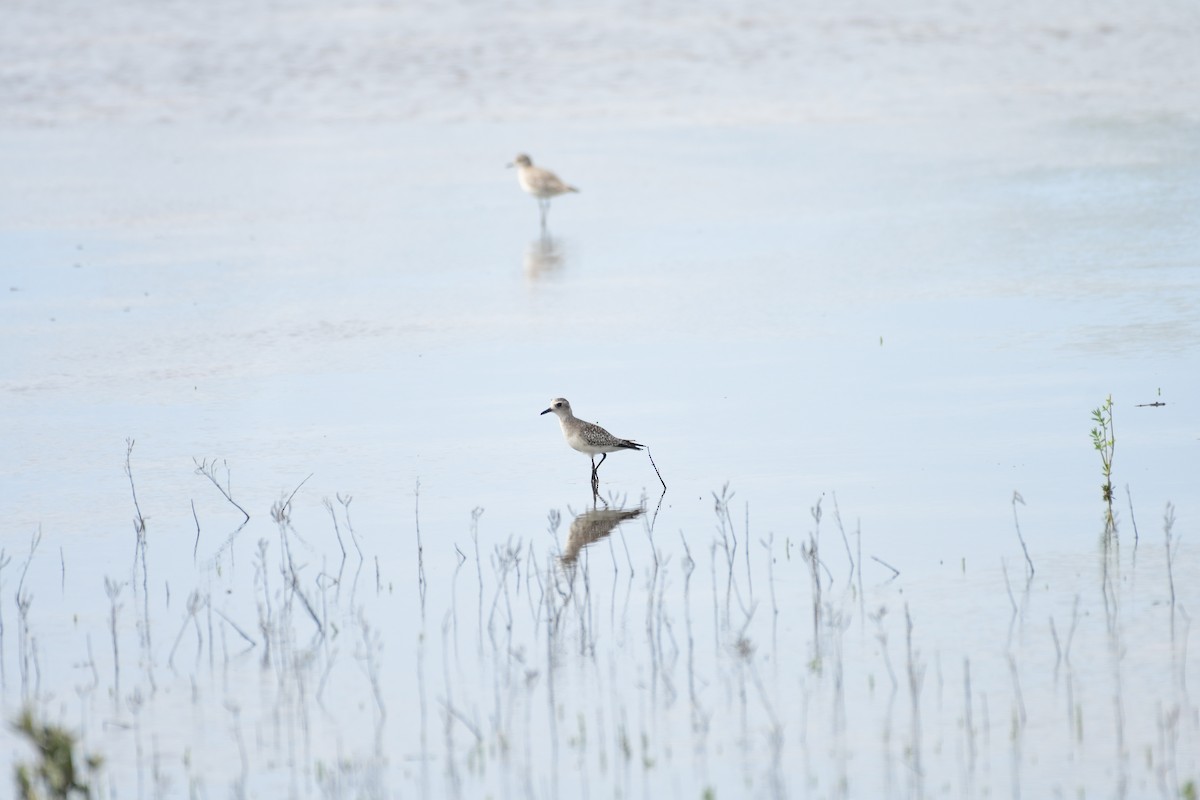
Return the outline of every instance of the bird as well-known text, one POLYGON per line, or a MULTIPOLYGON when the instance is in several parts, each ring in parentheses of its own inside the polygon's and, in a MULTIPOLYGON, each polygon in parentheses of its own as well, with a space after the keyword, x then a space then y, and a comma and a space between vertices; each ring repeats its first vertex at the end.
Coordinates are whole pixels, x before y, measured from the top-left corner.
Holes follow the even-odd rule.
POLYGON ((507 167, 517 167, 518 182, 522 190, 536 198, 539 206, 542 230, 546 228, 546 219, 551 198, 563 194, 573 192, 578 193, 580 190, 563 182, 559 177, 549 170, 534 166, 530 157, 523 153, 517 155, 507 167))
POLYGON ((581 420, 574 416, 570 403, 567 399, 561 397, 550 400, 550 406, 540 414, 554 413, 558 417, 565 440, 570 447, 591 457, 592 465, 591 483, 594 495, 598 490, 598 470, 609 453, 621 450, 642 450, 645 446, 634 441, 617 437, 598 425, 581 420), (595 460, 596 453, 603 455, 598 465, 595 460))

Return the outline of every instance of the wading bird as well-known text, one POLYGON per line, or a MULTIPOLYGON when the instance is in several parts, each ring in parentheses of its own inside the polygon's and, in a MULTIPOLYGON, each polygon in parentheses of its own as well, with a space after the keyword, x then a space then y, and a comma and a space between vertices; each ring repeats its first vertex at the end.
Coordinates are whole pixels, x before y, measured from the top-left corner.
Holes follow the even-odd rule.
POLYGON ((558 417, 565 440, 570 447, 591 457, 592 465, 591 482, 594 495, 598 490, 598 469, 609 453, 621 450, 641 450, 644 446, 631 440, 616 437, 598 425, 581 420, 574 416, 569 402, 563 397, 552 399, 550 407, 540 414, 553 413, 558 417), (598 465, 595 460, 596 453, 603 455, 598 465))
POLYGON ((522 190, 536 198, 539 205, 541 226, 544 231, 550 202, 553 197, 570 192, 579 192, 578 189, 565 183, 552 172, 546 169, 534 166, 529 156, 525 154, 518 154, 512 163, 508 164, 508 168, 517 167, 518 182, 522 190))

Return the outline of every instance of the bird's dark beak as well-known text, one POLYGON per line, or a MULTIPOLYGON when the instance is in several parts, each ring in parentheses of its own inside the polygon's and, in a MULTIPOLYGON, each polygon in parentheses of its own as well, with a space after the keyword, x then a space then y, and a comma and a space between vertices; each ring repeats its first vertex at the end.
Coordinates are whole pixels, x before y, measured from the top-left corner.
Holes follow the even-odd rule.
POLYGON ((549 413, 554 409, 550 408, 547 408, 542 413, 541 411, 539 415, 545 415, 543 414, 549 413))
POLYGON ((516 165, 515 164, 514 162, 509 162, 511 163, 506 164, 506 168, 512 168, 516 165))

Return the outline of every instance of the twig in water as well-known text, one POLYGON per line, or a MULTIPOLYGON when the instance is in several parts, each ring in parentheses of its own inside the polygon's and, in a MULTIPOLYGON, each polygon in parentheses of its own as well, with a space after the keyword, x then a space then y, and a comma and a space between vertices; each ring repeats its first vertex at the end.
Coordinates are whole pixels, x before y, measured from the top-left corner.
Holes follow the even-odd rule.
MULTIPOLYGON (((5 662, 3 648, 3 641, 4 627, 2 609, 2 604, 0 604, 0 689, 6 688, 6 675, 4 667, 5 662)), ((6 555, 5 549, 0 548, 0 588, 3 584, 2 575, 3 570, 11 561, 11 557, 6 555)))
POLYGON ((193 499, 190 502, 194 520, 196 525, 196 537, 193 552, 193 559, 196 560, 198 551, 198 547, 200 536, 200 526, 193 499))
POLYGON ((295 495, 306 482, 312 477, 314 473, 311 473, 301 481, 287 498, 282 505, 281 511, 284 515, 285 519, 290 517, 290 504, 295 495))
POLYGON ((651 517, 649 524, 649 529, 653 531, 656 520, 664 498, 665 498, 666 491, 665 488, 663 492, 660 496, 653 514, 651 517))
POLYGON ((1176 595, 1173 577, 1173 565, 1174 553, 1172 547, 1175 540, 1172 531, 1175 521, 1174 508, 1172 503, 1168 502, 1164 513, 1164 527, 1166 554, 1166 561, 1171 613, 1171 629, 1172 641, 1174 641, 1175 629, 1175 621, 1176 595))
POLYGON ((419 522, 419 496, 420 482, 418 477, 414 490, 414 519, 417 545, 418 565, 418 586, 422 612, 424 617, 427 584, 423 561, 423 547, 419 522))
POLYGON ((251 647, 257 646, 257 642, 223 612, 218 609, 213 609, 218 616, 219 616, 227 623, 244 639, 248 642, 251 647))
POLYGON ((257 603, 259 618, 259 627, 264 639, 264 649, 262 664, 264 668, 270 664, 271 638, 273 610, 269 585, 269 572, 267 566, 267 552, 270 544, 263 538, 258 540, 258 550, 255 565, 255 579, 256 585, 260 579, 262 583, 263 598, 261 602, 257 603))
POLYGON ((330 513, 334 528, 336 537, 342 554, 342 561, 344 562, 346 558, 347 552, 343 542, 335 512, 331 501, 326 497, 322 499, 322 503, 330 513))
POLYGON ((753 587, 753 573, 751 569, 750 554, 750 535, 749 510, 748 501, 745 504, 745 518, 743 539, 745 543, 743 550, 745 564, 747 576, 747 586, 749 599, 752 606, 754 602, 753 587))
POLYGON ((1028 578, 1031 580, 1035 573, 1034 565, 1031 559, 1019 525, 1019 521, 1016 507, 1017 503, 1024 505, 1025 503, 1022 496, 1018 491, 1014 490, 1012 498, 1012 502, 1014 517, 1014 522, 1018 538, 1023 550, 1025 559, 1029 570, 1028 578))
POLYGON ((289 567, 291 571, 291 588, 294 594, 300 598, 302 604, 312 619, 317 628, 319 633, 324 637, 325 631, 325 626, 309 600, 301 588, 298 575, 295 570, 294 566, 289 563, 289 567))
POLYGON ((856 521, 856 537, 858 593, 860 612, 860 630, 862 623, 866 619, 865 605, 865 596, 863 588, 862 556, 861 543, 861 521, 856 521))
POLYGON ((93 680, 91 685, 85 689, 89 693, 99 686, 99 675, 93 652, 90 633, 86 637, 86 641, 88 657, 86 664, 90 669, 93 680))
MULTIPOLYGON (((621 535, 621 539, 626 557, 629 570, 631 584, 636 572, 624 533, 622 529, 618 528, 618 531, 621 535)), ((616 572, 616 568, 614 563, 614 572, 616 572)))
POLYGON ((974 776, 976 757, 975 730, 972 711, 972 696, 969 658, 964 657, 963 662, 965 719, 964 725, 967 738, 968 754, 968 774, 974 776))
POLYGON ((646 450, 648 457, 653 468, 663 487, 664 494, 667 488, 667 487, 661 476, 661 475, 651 455, 648 446, 646 450))
POLYGON ((25 697, 29 696, 30 657, 34 650, 36 640, 32 639, 29 630, 29 612, 33 598, 32 594, 17 592, 16 603, 18 611, 18 657, 21 679, 21 694, 25 697))
POLYGON ((476 738, 477 742, 481 744, 484 742, 484 737, 480 729, 447 701, 439 698, 439 701, 449 716, 450 716, 462 723, 476 738))
MULTIPOLYGON (((728 491, 728 481, 723 487, 720 497, 714 491, 715 508, 720 526, 721 545, 725 551, 728 569, 726 585, 726 597, 725 610, 727 624, 729 620, 731 598, 736 595, 742 613, 748 613, 747 600, 743 597, 741 584, 735 580, 735 564, 739 543, 730 510, 732 500, 736 493, 728 491)), ((752 584, 746 587, 751 596, 749 602, 753 605, 752 584)), ((749 541, 747 537, 742 547, 749 547, 749 541)), ((747 576, 751 575, 747 559, 747 576)))
POLYGON ((1017 714, 1017 721, 1019 721, 1019 728, 1023 730, 1027 722, 1027 713, 1020 684, 1019 671, 1014 657, 1010 651, 1007 655, 1007 659, 1009 667, 1010 675, 1012 681, 1017 714))
POLYGON ((1002 558, 1002 573, 1005 579, 1005 584, 1007 593, 1012 609, 1012 617, 1010 618, 1009 633, 1010 644, 1011 641, 1013 626, 1019 614, 1019 608, 1012 590, 1007 569, 1007 562, 1002 558))
POLYGON ((361 562, 365 559, 354 528, 352 522, 349 511, 353 496, 348 494, 344 498, 340 493, 336 493, 336 497, 338 501, 343 507, 343 513, 346 522, 346 526, 361 562))
POLYGON ((360 608, 358 621, 361 633, 361 649, 355 655, 363 664, 366 672, 380 720, 386 719, 387 713, 379 680, 379 655, 382 650, 382 639, 380 633, 376 630, 371 628, 364 613, 360 608))
MULTIPOLYGON (((815 542, 819 541, 819 524, 824 515, 821 506, 824 496, 822 495, 815 506, 810 508, 810 514, 813 516, 815 524, 815 532, 809 537, 815 542)), ((817 563, 821 569, 823 569, 831 585, 835 582, 832 572, 822 559, 818 558, 817 563)), ((820 548, 813 548, 815 550, 820 548)))
POLYGON ((221 461, 225 471, 226 485, 222 486, 216 475, 216 463, 215 458, 211 463, 206 460, 199 460, 193 457, 193 461, 196 466, 196 474, 203 475, 208 478, 229 503, 243 513, 245 522, 250 521, 250 514, 232 498, 230 481, 231 474, 226 461, 221 461))
MULTIPOLYGON (((914 779, 919 783, 924 777, 921 757, 922 749, 922 733, 920 696, 926 665, 920 660, 919 651, 914 651, 912 639, 913 625, 907 602, 905 608, 907 667, 908 680, 912 709, 911 713, 912 739, 910 747, 911 768, 914 779)), ((918 797, 923 792, 917 791, 918 797)))
POLYGON ((891 662, 886 628, 883 623, 888 609, 882 605, 877 611, 868 615, 878 628, 876 639, 879 643, 880 647, 891 685, 891 694, 893 698, 900 686, 893 666, 891 662))
POLYGON ((131 467, 131 455, 135 442, 131 437, 126 439, 127 448, 125 464, 124 470, 129 479, 133 501, 135 508, 136 516, 134 521, 135 527, 135 531, 140 535, 144 533, 145 529, 145 519, 143 516, 138 503, 131 467))
POLYGON ((855 571, 855 561, 850 546, 840 515, 840 511, 836 497, 836 492, 832 492, 832 496, 835 512, 835 521, 840 531, 847 554, 850 566, 850 571, 849 582, 853 582, 855 571))
POLYGON ((1126 490, 1129 506, 1131 523, 1134 531, 1134 542, 1135 554, 1138 543, 1139 535, 1134 514, 1131 492, 1128 484, 1126 484, 1126 490))
POLYGON ((1049 625, 1052 638, 1056 652, 1055 675, 1056 681, 1063 654, 1053 615, 1049 617, 1049 625))
POLYGON ((893 572, 893 574, 889 581, 893 580, 900 575, 900 571, 891 565, 876 556, 872 555, 871 559, 882 565, 893 572))
MULTIPOLYGON (((139 630, 142 642, 149 651, 150 644, 150 629, 149 601, 147 588, 148 578, 148 571, 146 561, 147 540, 146 535, 146 522, 137 499, 131 464, 131 455, 135 442, 132 438, 126 438, 127 448, 124 470, 129 479, 136 516, 133 521, 135 530, 135 548, 133 570, 135 577, 139 561, 142 568, 142 595, 144 611, 143 622, 139 630)), ((132 584, 136 598, 137 586, 135 580, 132 584)))
MULTIPOLYGON (((821 663, 821 642, 819 621, 822 602, 822 588, 819 567, 819 527, 818 529, 810 532, 809 543, 802 545, 801 551, 804 558, 810 565, 812 607, 813 641, 815 653, 812 663, 819 671, 821 663)), ((812 510, 813 516, 819 526, 820 515, 820 501, 812 510)))
MULTIPOLYGON (((186 608, 187 614, 168 656, 168 666, 173 668, 173 658, 187 627, 189 621, 196 624, 198 640, 198 648, 202 647, 202 640, 196 617, 197 612, 203 608, 207 599, 202 597, 198 590, 193 590, 188 599, 186 608)), ((199 648, 196 656, 199 657, 199 648)))
POLYGON ((694 657, 695 646, 690 611, 690 581, 696 565, 682 531, 679 531, 685 554, 682 564, 684 569, 684 594, 685 626, 687 637, 687 673, 692 725, 693 732, 698 732, 702 726, 703 714, 699 705, 696 691, 694 657))
MULTIPOLYGON (((760 539, 760 543, 767 552, 768 576, 768 584, 770 592, 773 613, 772 620, 772 641, 773 657, 777 662, 777 629, 779 613, 779 607, 777 602, 773 572, 773 566, 775 559, 772 551, 773 547, 774 534, 772 531, 767 540, 760 539)), ((690 570, 688 576, 690 577, 690 570)))
POLYGON ((40 524, 38 528, 32 535, 29 554, 23 567, 16 594, 19 598, 21 596, 23 587, 29 566, 42 538, 42 532, 40 524))
POLYGON ((122 585, 105 576, 105 589, 110 601, 110 623, 113 649, 114 677, 113 696, 115 701, 119 702, 120 694, 119 651, 118 643, 117 618, 118 612, 121 606, 117 601, 122 585))
POLYGON ((1074 599, 1071 625, 1068 632, 1063 652, 1064 662, 1070 667, 1070 653, 1071 647, 1076 630, 1079 618, 1079 608, 1080 596, 1077 594, 1074 599))
POLYGON ((471 536, 474 546, 477 569, 478 591, 477 621, 478 643, 479 650, 482 654, 482 647, 483 641, 482 636, 483 632, 482 613, 484 588, 481 559, 478 541, 478 522, 480 517, 484 512, 483 507, 475 507, 471 513, 471 536))

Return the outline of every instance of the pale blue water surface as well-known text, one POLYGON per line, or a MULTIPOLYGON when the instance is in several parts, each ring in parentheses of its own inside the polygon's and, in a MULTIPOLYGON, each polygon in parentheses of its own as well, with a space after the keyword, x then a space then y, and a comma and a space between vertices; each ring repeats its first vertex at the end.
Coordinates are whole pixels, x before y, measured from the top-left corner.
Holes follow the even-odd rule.
MULTIPOLYGON (((411 5, 183 6, 16 3, 0 37, 8 62, 0 74, 1 416, 6 434, 0 465, 0 702, 8 719, 28 704, 106 759, 96 783, 105 797, 670 797, 1173 796, 1200 777, 1200 722, 1189 633, 1200 569, 1194 555, 1200 408, 1200 132, 1196 10, 1184 3, 1063 7, 859 4, 839 10, 790 4, 411 5), (668 492, 645 456, 618 452, 603 464, 601 492, 611 506, 646 508, 566 566, 571 521, 591 506, 587 460, 567 448, 545 405, 558 394, 615 433, 648 443, 668 492), (525 150, 583 190, 554 201, 546 235, 506 163, 525 150), (1090 412, 1113 396, 1118 536, 1106 545, 1090 412), (249 523, 195 467, 216 460, 218 477, 251 517, 249 523), (146 544, 139 549, 125 443, 146 544), (1037 572, 1028 581, 1017 523, 1037 572), (270 512, 290 497, 284 524, 270 512)), ((4 729, 2 771, 32 754, 4 729)))

